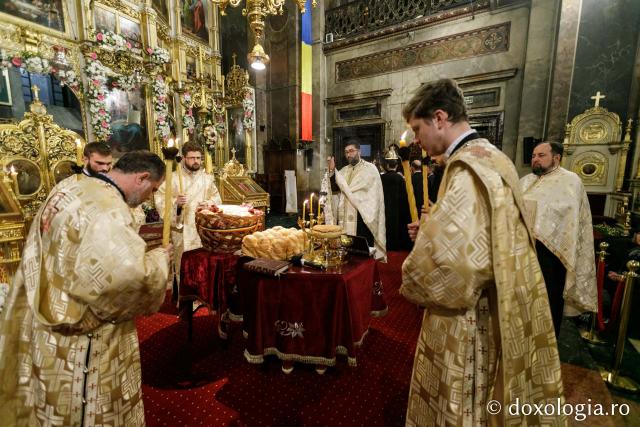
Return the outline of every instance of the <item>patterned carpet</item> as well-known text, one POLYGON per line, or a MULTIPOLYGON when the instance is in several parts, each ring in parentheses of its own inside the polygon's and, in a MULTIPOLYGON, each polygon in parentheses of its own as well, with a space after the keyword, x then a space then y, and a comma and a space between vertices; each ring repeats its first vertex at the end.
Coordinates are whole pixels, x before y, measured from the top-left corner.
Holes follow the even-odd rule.
POLYGON ((358 367, 349 368, 344 358, 339 358, 337 366, 321 376, 312 367, 298 364, 291 374, 285 376, 277 359, 269 359, 262 365, 251 365, 243 358, 244 342, 240 324, 234 324, 227 344, 217 337, 214 316, 206 316, 202 309, 194 319, 194 335, 192 345, 187 342, 187 324, 176 319, 176 311, 168 301, 159 313, 138 321, 143 373, 143 391, 146 418, 149 426, 172 425, 296 426, 331 425, 399 426, 404 424, 409 382, 418 331, 421 321, 421 311, 398 294, 401 263, 406 253, 391 253, 389 264, 382 266, 381 271, 389 312, 385 317, 373 320, 369 332, 357 355, 358 367))
MULTIPOLYGON (((389 312, 386 316, 372 321, 370 331, 358 353, 358 366, 350 369, 343 358, 323 375, 318 375, 313 367, 297 364, 293 372, 285 376, 278 360, 268 358, 263 365, 251 365, 243 358, 244 342, 240 324, 233 324, 228 343, 217 338, 215 318, 200 310, 194 319, 193 343, 187 343, 187 323, 177 319, 175 309, 169 297, 159 313, 137 322, 142 359, 143 391, 146 418, 148 426, 365 426, 399 426, 404 424, 410 377, 417 336, 421 321, 421 311, 398 295, 401 263, 406 253, 391 253, 389 261, 381 270, 389 312)), ((640 423, 640 410, 637 403, 616 393, 612 395, 599 377, 594 349, 580 341, 575 323, 565 318, 559 344, 567 403, 628 403, 632 411, 625 417, 588 417, 582 422, 569 418, 570 425, 632 426, 640 423)), ((625 355, 624 368, 635 361, 625 355)), ((628 351, 636 352, 630 344, 628 351)))

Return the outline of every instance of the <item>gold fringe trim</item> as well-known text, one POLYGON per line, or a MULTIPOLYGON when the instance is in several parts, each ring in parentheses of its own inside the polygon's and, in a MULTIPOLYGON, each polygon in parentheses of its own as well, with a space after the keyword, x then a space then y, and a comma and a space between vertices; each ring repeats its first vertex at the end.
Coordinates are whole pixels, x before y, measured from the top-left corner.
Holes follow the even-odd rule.
MULTIPOLYGON (((244 354, 245 358, 249 363, 256 364, 260 364, 264 362, 264 356, 275 355, 279 359, 285 361, 293 361, 308 364, 328 366, 336 366, 336 358, 328 358, 317 356, 305 356, 296 354, 284 353, 280 352, 277 348, 273 347, 268 348, 265 348, 262 355, 252 355, 245 349, 244 354)), ((357 366, 356 358, 348 356, 348 350, 343 346, 336 346, 336 355, 347 356, 347 361, 349 366, 353 367, 357 366)))

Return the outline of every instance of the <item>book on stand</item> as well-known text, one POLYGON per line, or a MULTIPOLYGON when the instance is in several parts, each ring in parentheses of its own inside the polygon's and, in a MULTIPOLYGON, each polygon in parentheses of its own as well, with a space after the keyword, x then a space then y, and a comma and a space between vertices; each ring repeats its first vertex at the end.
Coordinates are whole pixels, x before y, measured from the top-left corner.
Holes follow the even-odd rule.
POLYGON ((287 261, 274 260, 265 258, 258 258, 244 264, 244 268, 250 271, 275 277, 278 277, 289 269, 290 263, 287 261))

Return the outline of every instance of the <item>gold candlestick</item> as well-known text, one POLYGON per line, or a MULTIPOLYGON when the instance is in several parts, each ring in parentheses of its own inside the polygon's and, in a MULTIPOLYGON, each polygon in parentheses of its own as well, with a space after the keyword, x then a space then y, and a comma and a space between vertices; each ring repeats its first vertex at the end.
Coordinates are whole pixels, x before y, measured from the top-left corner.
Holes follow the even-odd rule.
MULTIPOLYGON (((408 154, 405 159, 403 154, 402 159, 402 164, 405 181, 406 191, 407 189, 408 200, 412 222, 416 222, 418 219, 418 215, 415 200, 413 187, 411 177, 411 171, 409 163, 409 159, 408 154)), ((401 147, 400 153, 403 153, 403 147, 406 151, 407 144, 405 139, 407 132, 406 130, 401 136, 399 143, 400 149, 401 147)))
POLYGON ((183 193, 183 170, 184 158, 184 154, 182 154, 180 149, 182 148, 180 143, 180 139, 176 138, 175 142, 178 149, 180 159, 178 162, 177 168, 179 184, 179 194, 182 195, 183 193))
POLYGON ((163 237, 162 244, 166 247, 170 242, 170 235, 173 209, 172 208, 173 204, 172 195, 172 176, 173 164, 178 153, 178 149, 173 146, 174 142, 171 138, 167 143, 167 147, 163 147, 162 150, 165 160, 165 203, 163 221, 163 237))
POLYGON ((426 210, 429 211, 429 199, 428 178, 428 167, 426 163, 427 154, 425 150, 422 150, 422 162, 423 184, 423 202, 426 210))
POLYGON ((19 196, 20 194, 17 178, 17 172, 15 169, 13 165, 11 165, 10 170, 11 180, 12 178, 13 189, 16 196, 19 196))
POLYGON ((312 219, 313 211, 313 200, 315 195, 316 194, 312 192, 310 196, 309 202, 309 206, 310 220, 312 219))

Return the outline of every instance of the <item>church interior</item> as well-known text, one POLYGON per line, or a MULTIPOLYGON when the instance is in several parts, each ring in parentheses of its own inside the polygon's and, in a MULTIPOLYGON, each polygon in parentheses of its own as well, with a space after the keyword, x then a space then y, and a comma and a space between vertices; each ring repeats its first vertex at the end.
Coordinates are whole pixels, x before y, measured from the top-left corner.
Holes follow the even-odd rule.
MULTIPOLYGON (((402 266, 412 244, 393 249, 387 241, 387 263, 368 258, 356 264, 356 239, 330 227, 327 218, 327 158, 334 156, 337 169, 349 164, 344 150, 358 140, 360 158, 380 168, 390 157, 390 146, 414 140, 402 109, 420 85, 441 78, 454 78, 463 92, 470 126, 512 160, 520 177, 531 173, 533 148, 542 141, 557 141, 565 148, 560 165, 580 178, 588 197, 594 241, 593 254, 598 292, 598 312, 563 318, 557 342, 567 403, 619 405, 625 413, 585 416, 589 425, 640 426, 640 321, 637 247, 640 219, 640 3, 636 0, 97 0, 0 0, 0 313, 8 298, 33 221, 55 185, 82 171, 85 145, 95 142, 107 143, 116 161, 131 150, 150 150, 166 161, 166 188, 183 180, 180 156, 170 149, 192 141, 202 146, 202 168, 215 179, 222 205, 247 206, 260 211, 256 221, 216 230, 195 217, 203 248, 185 251, 158 313, 136 318, 146 425, 273 425, 404 425, 417 341, 424 311, 401 296, 402 266), (301 251, 310 266, 247 286, 250 269, 239 267, 238 255, 284 261, 285 271, 301 251), (300 322, 267 312, 288 305, 295 313, 316 313, 321 320, 300 322), (351 308, 363 293, 344 286, 349 280, 365 283, 366 304, 351 308), (303 338, 329 323, 335 328, 303 343, 303 338), (307 274, 304 285, 290 278, 307 274), (293 242, 282 249, 276 241, 293 242)), ((167 243, 170 225, 158 219, 172 214, 170 202, 160 209, 147 199, 140 234, 150 247, 167 243)), ((569 417, 569 425, 581 425, 581 417, 569 417)), ((422 159, 419 147, 409 160, 422 159)))

